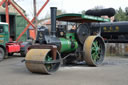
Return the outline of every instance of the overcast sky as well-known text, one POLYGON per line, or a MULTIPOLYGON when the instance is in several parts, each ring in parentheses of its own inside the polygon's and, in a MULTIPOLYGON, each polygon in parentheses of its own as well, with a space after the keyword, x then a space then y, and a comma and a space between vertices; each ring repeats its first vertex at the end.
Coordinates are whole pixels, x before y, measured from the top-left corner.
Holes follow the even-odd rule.
MULTIPOLYGON (((112 8, 118 9, 120 7, 123 9, 125 9, 125 7, 128 7, 128 0, 50 0, 50 1, 46 7, 42 12, 40 16, 38 17, 40 18, 44 18, 48 12, 49 14, 50 12, 49 8, 53 6, 55 7, 59 7, 57 8, 65 11, 69 13, 78 13, 82 11, 82 10, 86 10, 91 9, 97 6, 103 6, 105 8, 114 7, 112 8)), ((25 11, 26 9, 27 16, 28 14, 31 19, 33 12, 33 3, 32 1, 34 0, 15 0, 25 11)), ((46 0, 37 0, 37 9, 38 9, 43 5, 46 0)))

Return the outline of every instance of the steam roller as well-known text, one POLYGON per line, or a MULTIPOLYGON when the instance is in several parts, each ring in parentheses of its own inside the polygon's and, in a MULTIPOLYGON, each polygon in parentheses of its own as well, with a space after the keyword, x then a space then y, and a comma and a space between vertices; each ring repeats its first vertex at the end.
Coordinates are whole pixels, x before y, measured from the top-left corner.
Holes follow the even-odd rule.
POLYGON ((90 66, 97 66, 101 65, 104 59, 105 49, 104 41, 102 37, 100 35, 100 29, 99 27, 95 25, 95 23, 100 22, 104 22, 107 20, 102 19, 98 19, 91 17, 83 17, 83 15, 77 14, 64 14, 57 16, 56 15, 57 8, 55 7, 51 7, 51 28, 49 32, 49 29, 47 27, 43 26, 37 29, 37 37, 35 41, 35 44, 29 47, 28 52, 25 58, 25 63, 27 68, 30 72, 35 73, 51 74, 57 71, 59 67, 63 64, 63 65, 72 64, 77 64, 81 62, 90 66), (56 21, 62 21, 71 22, 67 25, 61 24, 56 25, 56 21), (72 23, 76 23, 75 28, 73 28, 69 29, 68 25, 71 25, 72 23), (94 22, 94 23, 90 23, 90 22, 94 22))

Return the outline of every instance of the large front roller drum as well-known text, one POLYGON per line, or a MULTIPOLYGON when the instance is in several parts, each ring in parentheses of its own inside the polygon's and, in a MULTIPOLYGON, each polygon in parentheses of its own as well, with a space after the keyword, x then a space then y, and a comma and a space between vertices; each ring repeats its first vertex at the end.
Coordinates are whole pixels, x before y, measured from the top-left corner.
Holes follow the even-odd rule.
POLYGON ((83 55, 84 55, 85 62, 89 65, 93 66, 97 66, 101 64, 102 64, 103 60, 104 60, 105 50, 105 45, 103 39, 99 36, 90 36, 85 40, 83 49, 84 53, 83 55))
POLYGON ((52 53, 51 49, 32 49, 30 50, 29 50, 25 58, 26 63, 25 61, 26 66, 30 72, 39 73, 50 74, 57 71, 61 63, 61 58, 59 52, 57 52, 56 60, 55 58, 54 61, 52 57, 52 53))

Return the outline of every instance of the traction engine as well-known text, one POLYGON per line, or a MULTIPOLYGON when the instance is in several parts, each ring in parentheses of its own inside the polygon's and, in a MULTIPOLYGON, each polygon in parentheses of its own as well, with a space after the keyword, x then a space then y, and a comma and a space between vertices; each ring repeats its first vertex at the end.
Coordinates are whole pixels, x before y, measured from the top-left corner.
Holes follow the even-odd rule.
MULTIPOLYGON (((43 73, 50 74, 57 71, 61 64, 65 64, 85 62, 87 65, 92 66, 97 66, 103 63, 105 52, 105 47, 103 39, 100 35, 100 28, 95 25, 95 23, 86 22, 88 23, 86 23, 84 19, 82 20, 79 20, 79 15, 77 16, 78 18, 68 15, 66 16, 60 16, 57 18, 56 19, 56 14, 57 8, 53 7, 51 7, 51 28, 49 33, 49 29, 43 26, 42 27, 38 29, 37 34, 38 34, 35 42, 35 45, 30 46, 29 49, 29 50, 25 58, 25 63, 27 68, 30 72, 39 73, 43 73), (63 21, 64 21, 69 18, 67 17, 70 16, 70 21, 74 23, 73 19, 76 20, 75 22, 80 21, 80 23, 77 26, 76 24, 76 29, 73 29, 69 30, 67 26, 63 25, 57 25, 56 27, 56 20, 61 21, 61 18, 63 18, 62 22, 63 21), (82 21, 83 21, 82 24, 81 21, 82 21), (77 19, 74 19, 75 18, 77 19)), ((95 19, 94 21, 96 21, 95 19)))

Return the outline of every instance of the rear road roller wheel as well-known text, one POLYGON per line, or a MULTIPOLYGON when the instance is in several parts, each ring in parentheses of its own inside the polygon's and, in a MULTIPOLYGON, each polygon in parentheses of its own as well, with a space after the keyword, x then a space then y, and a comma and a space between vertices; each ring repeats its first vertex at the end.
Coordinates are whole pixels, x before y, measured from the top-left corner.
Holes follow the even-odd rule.
POLYGON ((56 59, 53 59, 52 54, 52 53, 51 49, 33 49, 29 50, 25 58, 26 64, 25 62, 26 66, 30 72, 39 73, 50 74, 57 71, 60 66, 61 62, 61 58, 59 52, 57 52, 57 54, 56 59))
POLYGON ((97 66, 101 64, 102 64, 103 60, 104 60, 105 50, 105 45, 103 39, 99 36, 90 36, 85 40, 83 49, 84 53, 83 55, 84 55, 85 62, 89 65, 93 66, 97 66))

